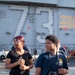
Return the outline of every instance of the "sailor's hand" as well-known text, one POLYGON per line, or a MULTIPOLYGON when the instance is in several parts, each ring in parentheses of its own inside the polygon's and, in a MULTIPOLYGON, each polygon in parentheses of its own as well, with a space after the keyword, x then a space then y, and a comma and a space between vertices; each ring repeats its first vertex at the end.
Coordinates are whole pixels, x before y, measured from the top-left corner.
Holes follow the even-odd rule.
POLYGON ((59 68, 61 69, 58 69, 58 74, 67 74, 68 72, 68 70, 63 68, 59 68))
POLYGON ((24 65, 20 65, 20 70, 25 70, 29 69, 29 66, 24 65))
POLYGON ((23 59, 20 60, 20 65, 24 65, 25 64, 25 60, 23 59))
POLYGON ((25 65, 20 65, 20 70, 25 70, 25 65))
POLYGON ((22 58, 23 57, 20 57, 17 62, 18 65, 20 65, 22 58))

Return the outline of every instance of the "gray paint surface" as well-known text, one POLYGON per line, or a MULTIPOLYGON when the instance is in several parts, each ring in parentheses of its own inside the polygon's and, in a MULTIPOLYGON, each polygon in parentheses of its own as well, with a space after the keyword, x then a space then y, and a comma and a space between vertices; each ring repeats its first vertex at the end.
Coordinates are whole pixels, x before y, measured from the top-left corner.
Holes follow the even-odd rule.
POLYGON ((20 35, 24 36, 26 44, 33 50, 35 48, 36 48, 42 51, 45 47, 44 42, 45 44, 45 37, 49 34, 55 34, 61 41, 62 45, 66 45, 67 47, 71 47, 68 49, 75 49, 75 39, 74 41, 75 33, 75 16, 74 12, 75 14, 75 9, 67 8, 63 8, 51 7, 47 7, 33 6, 17 5, 1 4, 0 5, 0 36, 1 34, 0 39, 0 49, 4 48, 10 50, 10 49, 12 45, 12 41, 14 37, 16 32, 19 31, 18 35, 20 35), (22 28, 18 30, 17 29, 19 25, 20 23, 20 28, 22 25, 22 28), (23 20, 24 22, 24 23, 22 22, 23 20))
POLYGON ((56 5, 59 7, 66 7, 75 8, 75 0, 0 0, 1 1, 6 2, 10 2, 8 1, 13 2, 13 1, 16 2, 29 2, 34 3, 32 2, 37 3, 42 3, 43 5, 43 3, 56 5))

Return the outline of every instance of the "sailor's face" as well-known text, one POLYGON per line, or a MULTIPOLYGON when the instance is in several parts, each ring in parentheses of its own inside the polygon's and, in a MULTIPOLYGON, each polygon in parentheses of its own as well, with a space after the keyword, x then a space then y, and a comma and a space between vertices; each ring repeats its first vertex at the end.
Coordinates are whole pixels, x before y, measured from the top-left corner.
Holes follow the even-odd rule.
POLYGON ((57 48, 60 48, 61 44, 59 43, 58 42, 57 48))
POLYGON ((54 50, 55 48, 55 44, 51 41, 47 39, 45 42, 45 46, 46 50, 54 50))
POLYGON ((22 46, 22 42, 20 40, 14 39, 13 42, 15 48, 20 48, 18 47, 22 46))

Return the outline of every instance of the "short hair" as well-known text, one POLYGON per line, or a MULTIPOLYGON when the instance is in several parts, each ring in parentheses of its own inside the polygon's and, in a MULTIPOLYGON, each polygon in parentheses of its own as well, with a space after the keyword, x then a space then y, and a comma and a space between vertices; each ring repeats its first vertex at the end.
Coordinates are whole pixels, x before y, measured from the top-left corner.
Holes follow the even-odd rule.
POLYGON ((25 43, 25 40, 23 36, 17 36, 13 38, 14 41, 14 39, 18 40, 23 41, 21 42, 25 43))
POLYGON ((47 39, 51 41, 57 46, 58 44, 58 38, 54 35, 50 35, 46 36, 45 40, 47 40, 47 39))
POLYGON ((61 42, 58 38, 58 43, 62 43, 61 42))

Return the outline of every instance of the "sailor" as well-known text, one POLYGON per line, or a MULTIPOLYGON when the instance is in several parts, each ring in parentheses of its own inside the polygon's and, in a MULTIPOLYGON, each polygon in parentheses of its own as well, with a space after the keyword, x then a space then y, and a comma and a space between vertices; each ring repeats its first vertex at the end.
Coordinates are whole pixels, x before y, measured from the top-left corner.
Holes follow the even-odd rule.
POLYGON ((35 75, 64 75, 68 73, 68 66, 67 61, 65 56, 59 53, 58 52, 58 48, 57 50, 58 46, 58 38, 54 35, 49 35, 45 38, 45 42, 46 52, 43 53, 39 55, 39 56, 37 60, 36 65, 35 64, 36 70, 35 75))

